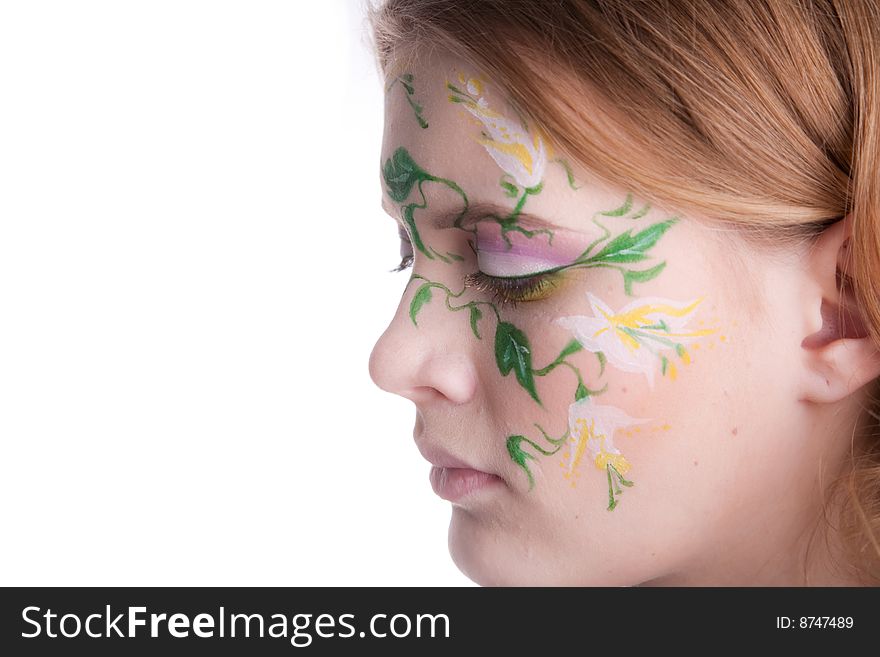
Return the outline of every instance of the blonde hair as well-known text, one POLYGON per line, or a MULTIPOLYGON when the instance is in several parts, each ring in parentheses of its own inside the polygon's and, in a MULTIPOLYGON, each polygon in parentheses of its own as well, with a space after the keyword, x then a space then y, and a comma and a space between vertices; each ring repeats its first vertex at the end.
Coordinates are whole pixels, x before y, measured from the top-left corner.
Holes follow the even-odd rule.
MULTIPOLYGON (((432 49, 446 51, 473 64, 506 89, 512 103, 570 158, 604 178, 660 205, 688 208, 719 222, 732 224, 748 238, 783 246, 810 239, 849 213, 852 221, 851 264, 844 276, 852 286, 871 339, 880 344, 880 12, 874 0, 688 0, 556 0, 549 2, 498 0, 388 0, 370 12, 375 46, 383 69, 432 49), (546 94, 549 73, 555 93, 546 94)), ((838 529, 858 575, 880 581, 880 438, 877 434, 880 406, 874 399, 860 423, 865 435, 847 473, 826 490, 844 497, 838 529)))

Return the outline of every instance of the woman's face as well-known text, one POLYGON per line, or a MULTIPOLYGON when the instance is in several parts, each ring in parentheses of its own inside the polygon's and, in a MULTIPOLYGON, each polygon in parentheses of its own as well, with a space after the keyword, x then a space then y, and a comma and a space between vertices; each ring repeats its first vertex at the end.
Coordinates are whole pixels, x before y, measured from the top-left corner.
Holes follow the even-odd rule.
POLYGON ((786 365, 798 356, 786 339, 786 303, 795 303, 792 281, 798 258, 758 257, 734 235, 670 209, 656 207, 571 165, 509 105, 500 89, 459 61, 441 56, 388 79, 381 176, 386 210, 399 222, 403 255, 413 253, 413 268, 397 312, 371 355, 371 374, 379 386, 416 403, 415 443, 433 467, 430 483, 452 506, 449 546, 454 560, 464 573, 481 584, 618 585, 697 582, 701 576, 738 581, 756 574, 725 558, 734 554, 773 566, 767 546, 794 540, 805 524, 794 503, 779 519, 787 500, 808 499, 814 482, 798 473, 816 458, 796 437, 805 424, 786 365), (773 299, 773 317, 766 309, 766 299, 773 299))

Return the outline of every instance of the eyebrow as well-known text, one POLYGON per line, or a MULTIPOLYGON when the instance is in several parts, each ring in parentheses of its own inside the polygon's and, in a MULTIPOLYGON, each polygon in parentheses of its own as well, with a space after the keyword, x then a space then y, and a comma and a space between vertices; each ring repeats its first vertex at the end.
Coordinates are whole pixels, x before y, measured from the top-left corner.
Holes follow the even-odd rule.
MULTIPOLYGON (((470 205, 460 221, 460 228, 471 228, 483 220, 491 218, 498 219, 504 219, 512 214, 511 208, 488 202, 478 202, 470 205)), ((562 228, 558 224, 540 216, 525 212, 519 212, 516 218, 517 223, 523 223, 531 226, 543 228, 562 228)), ((442 215, 438 227, 452 227, 461 213, 461 209, 442 215)))
MULTIPOLYGON (((466 230, 472 228, 482 221, 489 219, 503 219, 511 214, 511 208, 488 202, 476 202, 469 205, 463 216, 461 207, 444 209, 438 212, 431 212, 430 208, 420 209, 421 214, 427 217, 435 229, 441 230, 455 227, 455 222, 461 217, 458 227, 466 230)), ((517 216, 517 223, 523 223, 529 226, 541 228, 550 228, 561 229, 560 225, 537 215, 521 211, 517 216)), ((400 221, 398 214, 387 202, 383 194, 382 207, 394 220, 400 221)))

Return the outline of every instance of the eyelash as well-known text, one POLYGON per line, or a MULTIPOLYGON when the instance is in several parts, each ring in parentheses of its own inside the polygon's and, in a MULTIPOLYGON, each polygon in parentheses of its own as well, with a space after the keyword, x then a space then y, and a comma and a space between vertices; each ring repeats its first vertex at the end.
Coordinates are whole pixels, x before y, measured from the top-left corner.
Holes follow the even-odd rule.
POLYGON ((492 294, 494 300, 501 306, 510 305, 515 307, 517 303, 536 301, 543 299, 559 284, 559 274, 555 272, 548 272, 526 276, 516 277, 496 277, 477 271, 466 276, 464 283, 465 287, 492 294))
POLYGON ((389 271, 394 272, 399 272, 409 268, 413 265, 414 260, 414 256, 412 254, 408 254, 403 256, 399 264, 394 268, 389 271))
MULTIPOLYGON (((516 304, 544 299, 559 283, 560 272, 546 272, 532 275, 516 277, 495 277, 480 271, 465 275, 464 286, 482 292, 491 294, 495 302, 502 306, 516 306, 516 304)), ((411 253, 403 256, 399 264, 391 272, 399 272, 412 267, 415 256, 411 253)), ((408 236, 401 230, 401 239, 408 241, 408 236)))

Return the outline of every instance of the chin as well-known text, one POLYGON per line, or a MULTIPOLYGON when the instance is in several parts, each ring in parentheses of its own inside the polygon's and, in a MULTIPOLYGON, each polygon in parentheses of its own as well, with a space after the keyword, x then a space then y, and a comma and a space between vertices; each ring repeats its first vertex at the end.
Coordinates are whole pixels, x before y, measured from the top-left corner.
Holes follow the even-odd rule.
POLYGON ((448 535, 448 546, 451 558, 462 573, 477 584, 488 587, 529 586, 563 586, 572 585, 571 574, 557 567, 562 563, 561 557, 536 540, 538 533, 526 530, 525 522, 517 521, 512 526, 493 515, 453 505, 448 535))
POLYGON ((549 538, 546 532, 529 530, 526 521, 518 521, 512 525, 498 520, 497 516, 453 505, 448 535, 448 548, 453 562, 463 574, 480 586, 491 587, 560 587, 571 586, 594 587, 623 587, 635 585, 656 575, 644 560, 634 568, 628 568, 614 559, 614 554, 596 547, 583 546, 579 559, 571 559, 575 549, 567 552, 554 543, 541 542, 543 538, 549 538))
POLYGON ((490 587, 523 585, 522 574, 518 577, 512 576, 516 570, 516 560, 505 536, 506 530, 496 522, 461 507, 453 506, 448 533, 448 548, 453 562, 464 575, 481 586, 490 587))

